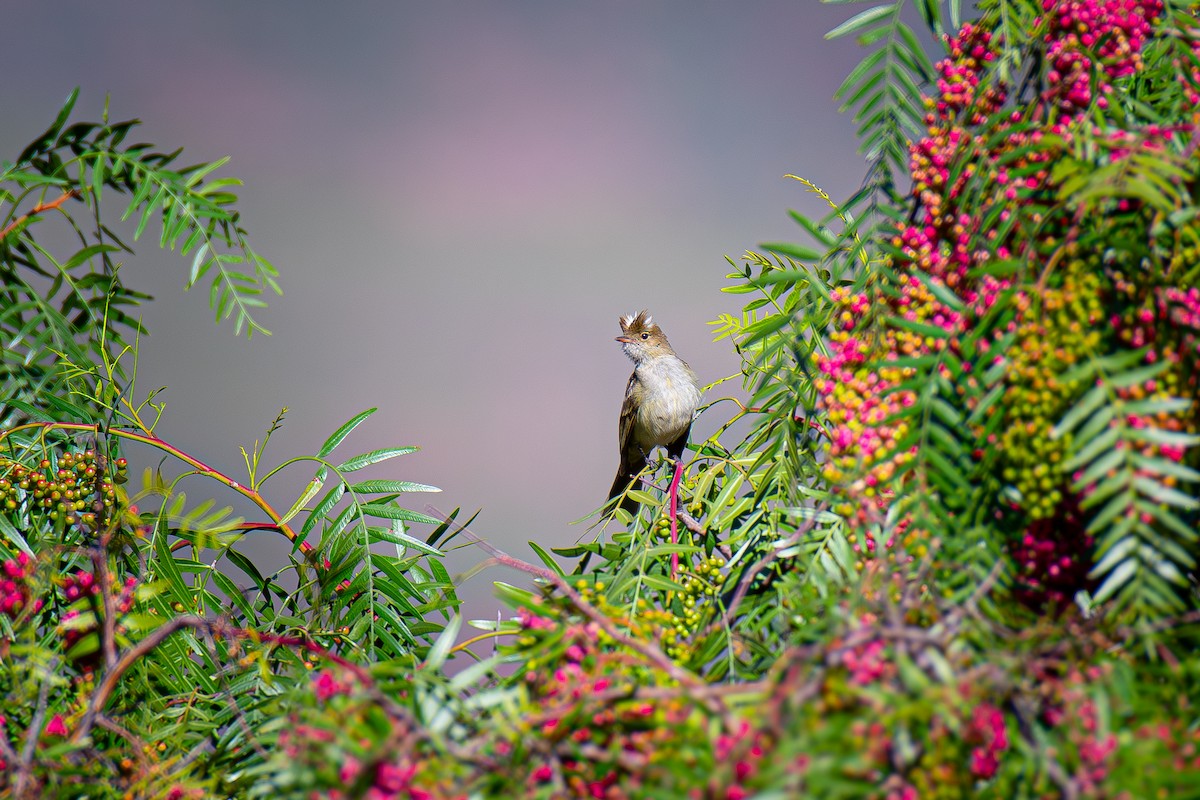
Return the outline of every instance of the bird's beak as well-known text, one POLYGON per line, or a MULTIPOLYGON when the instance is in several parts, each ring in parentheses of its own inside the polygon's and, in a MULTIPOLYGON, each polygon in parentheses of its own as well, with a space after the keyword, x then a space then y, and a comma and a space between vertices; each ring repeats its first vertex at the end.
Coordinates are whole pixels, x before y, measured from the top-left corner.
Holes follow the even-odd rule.
POLYGON ((625 336, 620 336, 615 338, 615 341, 623 343, 633 343, 634 340, 632 338, 625 336))

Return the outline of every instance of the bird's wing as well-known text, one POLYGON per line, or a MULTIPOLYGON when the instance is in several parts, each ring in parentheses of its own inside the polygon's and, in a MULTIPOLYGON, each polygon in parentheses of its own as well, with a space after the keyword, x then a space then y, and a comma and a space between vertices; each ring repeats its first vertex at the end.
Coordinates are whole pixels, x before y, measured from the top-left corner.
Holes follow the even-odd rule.
MULTIPOLYGON (((620 464, 609 494, 610 499, 626 492, 643 465, 641 452, 634 439, 634 432, 636 413, 635 390, 638 382, 636 372, 629 379, 619 421, 618 435, 620 454, 620 464)), ((632 514, 637 514, 638 503, 627 496, 621 506, 632 514)))
POLYGON ((638 449, 633 437, 636 414, 635 390, 639 382, 635 371, 628 381, 623 404, 621 409, 618 428, 618 439, 623 466, 632 466, 627 463, 627 453, 631 451, 636 454, 638 449))

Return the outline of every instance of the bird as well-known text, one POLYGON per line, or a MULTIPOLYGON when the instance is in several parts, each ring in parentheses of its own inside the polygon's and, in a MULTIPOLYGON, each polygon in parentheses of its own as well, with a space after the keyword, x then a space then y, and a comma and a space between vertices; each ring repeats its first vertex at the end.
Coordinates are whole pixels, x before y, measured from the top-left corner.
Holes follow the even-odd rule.
POLYGON ((663 331, 646 310, 618 318, 622 334, 615 339, 635 366, 627 384, 618 427, 620 464, 609 494, 609 501, 622 496, 620 507, 635 515, 639 504, 625 493, 638 477, 655 447, 662 446, 677 465, 670 492, 673 540, 682 455, 687 442, 692 422, 700 403, 702 392, 696 373, 675 353, 663 331))

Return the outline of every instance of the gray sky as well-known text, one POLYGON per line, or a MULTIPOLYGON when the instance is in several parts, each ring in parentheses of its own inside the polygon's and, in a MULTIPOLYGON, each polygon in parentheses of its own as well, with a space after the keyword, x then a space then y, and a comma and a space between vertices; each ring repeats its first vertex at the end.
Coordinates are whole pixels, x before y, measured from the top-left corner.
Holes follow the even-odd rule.
MULTIPOLYGON (((419 3, 238 2, 73 2, 12 4, 6 11, 0 151, 9 160, 46 127, 73 85, 83 87, 75 119, 98 119, 107 92, 114 119, 144 119, 139 139, 186 149, 184 163, 232 156, 226 172, 246 180, 241 207, 254 247, 280 267, 285 294, 260 316, 274 336, 236 339, 231 324, 214 327, 204 291, 182 292, 188 264, 145 239, 126 268, 126 281, 158 298, 146 308, 139 378, 145 387, 166 385, 168 409, 159 434, 213 465, 239 475, 240 447, 260 437, 283 405, 292 410, 267 455, 270 462, 314 451, 334 428, 365 407, 381 409, 338 452, 413 444, 424 448, 371 474, 439 485, 442 495, 414 495, 411 507, 484 509, 474 530, 516 555, 530 557, 525 540, 555 547, 572 543, 585 531, 567 524, 601 503, 617 466, 616 420, 630 366, 614 341, 618 316, 647 306, 705 383, 738 369, 729 342, 713 343, 707 321, 740 308, 739 296, 721 294, 729 256, 768 241, 800 238, 785 209, 819 213, 822 207, 785 173, 801 174, 842 198, 858 186, 863 170, 849 117, 838 114, 832 92, 863 54, 851 41, 825 42, 822 35, 858 9, 801 0, 787 2, 419 3)), ((493 616, 490 580, 519 578, 493 569, 463 586, 470 616, 493 616)), ((301 466, 267 489, 271 501, 285 509, 312 473, 301 466)), ((452 571, 483 560, 469 550, 451 557, 452 571)), ((727 405, 699 424, 701 432, 716 428, 727 405)), ((211 491, 192 482, 190 495, 211 491)))

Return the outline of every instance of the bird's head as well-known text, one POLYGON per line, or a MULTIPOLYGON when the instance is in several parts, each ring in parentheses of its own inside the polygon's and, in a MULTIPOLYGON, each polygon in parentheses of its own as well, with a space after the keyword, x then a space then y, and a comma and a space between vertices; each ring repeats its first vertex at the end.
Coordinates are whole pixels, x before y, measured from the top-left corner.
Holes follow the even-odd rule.
POLYGON ((648 311, 643 310, 635 314, 624 315, 619 319, 622 335, 615 338, 622 344, 625 354, 636 363, 662 355, 672 355, 673 351, 662 329, 654 323, 648 311))

